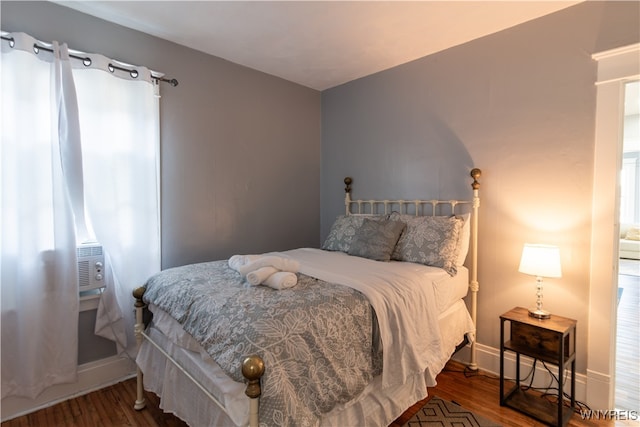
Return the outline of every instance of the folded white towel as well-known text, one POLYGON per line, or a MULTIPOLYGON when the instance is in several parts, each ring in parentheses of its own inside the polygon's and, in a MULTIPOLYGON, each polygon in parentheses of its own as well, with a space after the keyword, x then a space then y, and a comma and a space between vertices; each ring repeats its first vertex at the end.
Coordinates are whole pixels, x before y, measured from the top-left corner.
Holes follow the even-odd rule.
POLYGON ((271 276, 279 271, 273 267, 268 266, 266 267, 262 267, 256 270, 249 272, 246 277, 247 282, 254 286, 260 285, 271 276))
POLYGON ((237 271, 242 275, 246 277, 248 273, 263 267, 273 267, 281 271, 296 273, 299 269, 300 265, 297 260, 285 256, 271 255, 266 256, 262 256, 239 267, 237 271))
POLYGON ((293 287, 297 284, 297 277, 296 273, 280 271, 282 272, 277 272, 269 276, 263 283, 264 284, 274 289, 281 290, 293 287))
POLYGON ((229 258, 228 263, 229 267, 237 271, 240 267, 249 263, 259 258, 261 255, 234 255, 229 258))

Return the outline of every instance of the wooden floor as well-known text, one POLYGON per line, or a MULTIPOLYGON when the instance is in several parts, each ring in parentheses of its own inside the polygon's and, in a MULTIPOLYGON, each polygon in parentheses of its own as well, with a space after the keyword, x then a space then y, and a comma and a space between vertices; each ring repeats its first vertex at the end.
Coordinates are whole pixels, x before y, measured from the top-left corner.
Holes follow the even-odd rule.
POLYGON ((640 410, 640 271, 640 261, 620 260, 626 264, 620 271, 628 274, 619 274, 618 279, 618 287, 621 291, 617 313, 616 360, 616 385, 615 404, 616 408, 630 410, 640 410))
MULTIPOLYGON (((132 409, 135 398, 135 380, 132 379, 18 418, 2 423, 2 427, 34 427, 39 426, 73 427, 126 426, 149 427, 183 427, 187 425, 170 414, 164 414, 158 407, 158 399, 154 394, 147 393, 148 404, 146 409, 139 411, 132 409)), ((429 389, 429 396, 436 395, 442 399, 454 401, 464 407, 505 426, 530 426, 534 427, 543 425, 513 410, 499 405, 499 381, 493 376, 488 376, 478 372, 473 374, 465 373, 463 365, 450 361, 444 371, 437 377, 438 385, 429 389)), ((576 412, 568 425, 572 427, 583 426, 638 426, 638 422, 583 420, 576 412)), ((415 405, 390 426, 399 427, 413 415, 426 400, 415 405)))

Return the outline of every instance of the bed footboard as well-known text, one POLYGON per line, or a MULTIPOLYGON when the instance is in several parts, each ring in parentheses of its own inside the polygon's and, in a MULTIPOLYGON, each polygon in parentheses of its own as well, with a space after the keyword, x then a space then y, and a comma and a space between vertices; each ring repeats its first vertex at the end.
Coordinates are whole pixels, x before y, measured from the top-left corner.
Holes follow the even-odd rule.
MULTIPOLYGON (((259 355, 253 355, 245 358, 242 362, 242 373, 247 381, 247 385, 245 393, 250 399, 249 423, 250 427, 259 427, 259 398, 261 394, 261 386, 260 381, 265 369, 264 361, 259 355)), ((143 300, 143 296, 146 290, 146 287, 139 287, 133 291, 133 296, 135 300, 136 322, 134 328, 138 350, 142 343, 143 339, 147 339, 163 353, 167 359, 173 363, 186 375, 218 406, 226 413, 224 406, 175 361, 145 334, 144 309, 147 307, 143 300)), ((146 406, 146 401, 144 396, 143 379, 143 374, 139 366, 136 366, 137 374, 137 381, 136 400, 134 406, 134 410, 143 410, 146 406)))

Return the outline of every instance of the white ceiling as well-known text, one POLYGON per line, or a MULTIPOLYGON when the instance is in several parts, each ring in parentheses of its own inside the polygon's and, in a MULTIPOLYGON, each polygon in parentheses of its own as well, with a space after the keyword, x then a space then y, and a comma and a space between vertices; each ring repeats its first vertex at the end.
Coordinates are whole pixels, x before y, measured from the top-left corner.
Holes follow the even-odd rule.
POLYGON ((59 4, 134 29, 273 75, 319 90, 323 90, 466 42, 528 21, 575 4, 580 1, 281 1, 237 1, 54 1, 59 4))

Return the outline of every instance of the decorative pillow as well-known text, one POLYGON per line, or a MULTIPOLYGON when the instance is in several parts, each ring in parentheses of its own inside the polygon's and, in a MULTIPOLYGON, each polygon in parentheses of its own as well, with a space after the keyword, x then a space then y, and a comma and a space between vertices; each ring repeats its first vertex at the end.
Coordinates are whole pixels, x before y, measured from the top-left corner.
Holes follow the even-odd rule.
POLYGON ((336 218, 327 237, 322 245, 322 249, 332 251, 348 252, 353 238, 362 224, 365 218, 377 221, 387 220, 388 216, 386 215, 366 216, 358 215, 341 215, 336 218))
POLYGON ((361 226, 358 230, 351 243, 348 254, 380 261, 389 261, 398 240, 406 225, 399 221, 384 220, 382 221, 365 218, 361 226))
POLYGON ((462 218, 453 216, 424 216, 392 215, 391 219, 399 220, 407 224, 405 231, 401 236, 390 259, 419 263, 431 266, 442 268, 452 276, 457 273, 457 262, 459 250, 459 234, 464 221, 462 218))
POLYGON ((629 228, 625 236, 625 239, 630 240, 636 240, 636 241, 640 240, 640 228, 632 227, 630 228, 629 228))

